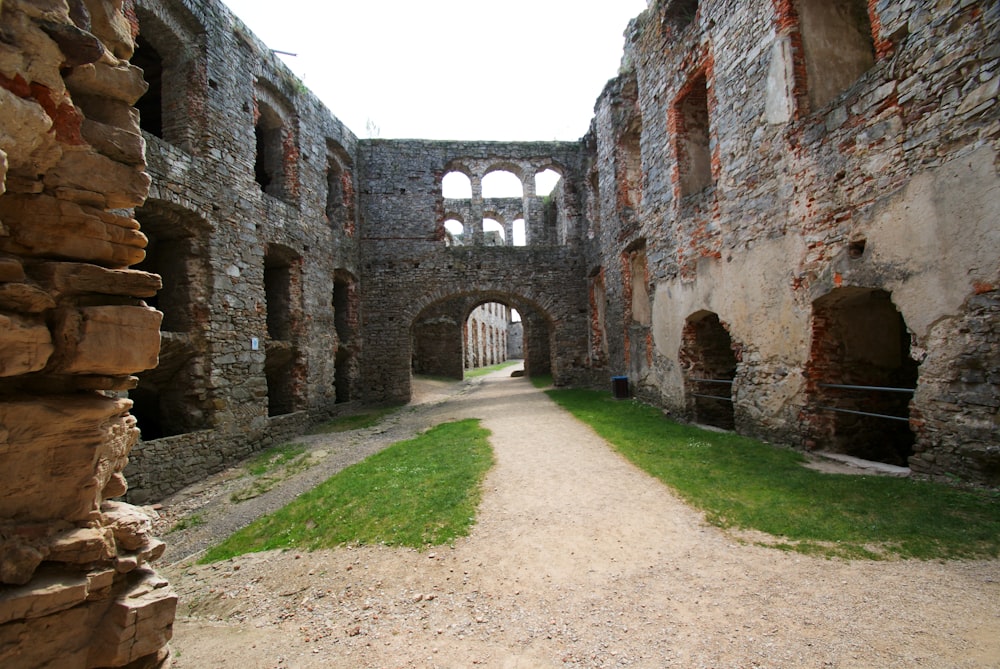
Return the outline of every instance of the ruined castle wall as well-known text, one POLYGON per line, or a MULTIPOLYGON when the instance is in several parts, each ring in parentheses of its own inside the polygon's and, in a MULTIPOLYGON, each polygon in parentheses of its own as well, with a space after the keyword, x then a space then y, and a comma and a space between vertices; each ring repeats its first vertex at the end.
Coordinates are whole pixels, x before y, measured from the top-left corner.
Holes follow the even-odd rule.
POLYGON ((1000 471, 996 418, 999 402, 996 298, 998 288, 997 155, 1000 115, 996 102, 999 10, 994 2, 873 1, 860 15, 871 35, 869 65, 835 95, 814 90, 823 74, 809 58, 809 16, 816 3, 701 0, 694 18, 678 10, 684 3, 658 2, 631 25, 624 60, 628 71, 608 86, 598 103, 589 148, 594 169, 587 182, 591 272, 603 271, 607 296, 606 320, 610 369, 626 369, 641 393, 682 417, 689 406, 680 352, 686 322, 704 312, 716 314, 731 337, 737 368, 732 390, 737 430, 822 449, 829 419, 815 404, 830 361, 818 360, 814 339, 825 336, 812 304, 826 295, 889 294, 908 331, 905 357, 920 365, 915 394, 909 406, 909 427, 916 441, 908 464, 916 471, 997 482, 1000 471), (635 267, 626 257, 643 248, 652 314, 646 350, 632 313, 635 267), (635 363, 646 352, 649 365, 635 363))
MULTIPOLYGON (((389 401, 406 401, 410 394, 411 326, 423 310, 437 303, 457 298, 468 300, 466 313, 480 301, 497 301, 536 317, 538 328, 557 344, 539 367, 551 367, 558 383, 575 382, 585 369, 585 296, 572 277, 584 277, 578 220, 571 224, 575 234, 562 246, 538 236, 525 247, 491 247, 474 244, 448 248, 443 231, 445 208, 440 179, 450 170, 461 168, 480 176, 495 165, 529 174, 555 163, 562 168, 564 181, 577 181, 580 173, 580 145, 575 143, 485 143, 370 140, 361 142, 363 173, 362 299, 365 310, 363 383, 373 398, 389 401)), ((532 191, 527 194, 529 227, 532 191)))
POLYGON ((114 500, 127 490, 121 471, 139 435, 124 392, 135 384, 131 374, 156 366, 161 314, 143 303, 161 288, 158 275, 127 269, 143 259, 146 240, 131 210, 142 205, 149 186, 134 103, 146 88, 139 70, 128 64, 134 46, 129 24, 117 3, 98 0, 41 3, 5 0, 0 7, 0 273, 0 460, 5 475, 0 495, 0 666, 26 668, 158 667, 166 664, 177 597, 148 564, 163 553, 164 544, 150 535, 151 519, 135 507, 114 500))
POLYGON ((357 140, 222 3, 206 0, 135 0, 139 34, 148 44, 147 57, 161 57, 164 81, 182 84, 184 96, 161 97, 162 128, 145 128, 149 169, 153 182, 149 200, 137 210, 137 218, 157 223, 158 243, 171 244, 170 259, 160 270, 166 281, 187 274, 191 289, 179 288, 174 302, 158 305, 166 312, 185 313, 165 335, 171 350, 158 369, 140 376, 139 392, 147 390, 139 425, 145 437, 133 452, 128 471, 132 500, 155 500, 270 445, 277 444, 338 410, 357 383, 359 305, 357 299, 357 140), (181 413, 197 417, 186 426, 158 426, 157 420, 181 413), (344 293, 338 316, 333 304, 344 293))

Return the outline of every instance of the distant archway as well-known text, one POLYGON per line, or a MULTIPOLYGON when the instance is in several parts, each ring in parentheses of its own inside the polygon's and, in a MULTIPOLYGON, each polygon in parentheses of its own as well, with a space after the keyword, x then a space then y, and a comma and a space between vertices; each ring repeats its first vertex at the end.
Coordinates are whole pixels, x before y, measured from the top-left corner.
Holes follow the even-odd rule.
POLYGON ((459 379, 463 378, 465 369, 490 365, 507 358, 512 329, 516 331, 515 341, 525 360, 525 370, 528 375, 541 375, 551 373, 552 367, 551 355, 552 319, 537 305, 523 297, 497 292, 484 292, 457 295, 441 299, 422 309, 414 319, 411 326, 411 369, 414 374, 438 376, 459 379), (490 318, 477 316, 484 304, 495 311, 490 318), (500 326, 499 319, 504 319, 505 328, 500 326), (520 322, 513 320, 515 312, 520 322))

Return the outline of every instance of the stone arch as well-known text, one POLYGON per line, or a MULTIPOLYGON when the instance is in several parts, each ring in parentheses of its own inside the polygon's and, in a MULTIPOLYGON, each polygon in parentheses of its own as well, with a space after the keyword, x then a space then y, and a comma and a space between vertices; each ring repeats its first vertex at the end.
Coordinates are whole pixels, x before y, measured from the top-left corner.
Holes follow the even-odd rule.
POLYGON ((465 328, 470 315, 478 306, 489 303, 499 303, 510 309, 516 309, 521 316, 524 329, 525 370, 530 375, 546 374, 552 371, 551 351, 555 349, 552 344, 557 320, 545 305, 525 295, 500 288, 457 291, 432 296, 414 307, 413 315, 406 319, 410 324, 411 360, 413 373, 441 375, 459 379, 463 377, 465 356, 464 346, 467 339, 465 328))
POLYGON ((729 330, 716 313, 701 309, 687 317, 682 334, 682 342, 678 358, 684 373, 684 385, 689 415, 696 422, 730 430, 735 428, 733 386, 738 364, 729 330))
POLYGON ((484 177, 496 172, 509 172, 519 179, 523 185, 526 175, 529 171, 523 164, 517 161, 507 160, 502 160, 490 163, 483 171, 481 176, 484 177))
POLYGON ((806 425, 813 446, 870 460, 905 466, 913 452, 915 435, 911 426, 910 407, 918 383, 919 365, 910 355, 910 334, 902 315, 893 302, 891 292, 876 288, 843 287, 834 289, 813 302, 811 351, 806 369, 808 405, 805 411, 806 425))
POLYGON ((487 168, 482 175, 483 198, 522 198, 528 194, 529 188, 533 190, 533 181, 530 185, 525 182, 525 170, 521 167, 508 162, 504 162, 487 168), (486 194, 496 188, 493 184, 498 184, 502 190, 506 185, 502 183, 505 178, 512 187, 515 179, 519 185, 519 192, 515 194, 486 194), (511 179, 501 176, 505 174, 511 175, 511 179))

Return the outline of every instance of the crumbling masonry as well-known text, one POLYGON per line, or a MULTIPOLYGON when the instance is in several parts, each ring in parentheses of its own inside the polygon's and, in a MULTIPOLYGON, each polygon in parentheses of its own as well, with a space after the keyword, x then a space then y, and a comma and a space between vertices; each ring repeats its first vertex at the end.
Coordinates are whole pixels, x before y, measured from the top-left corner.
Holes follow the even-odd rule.
POLYGON ((407 401, 412 370, 460 376, 464 360, 485 355, 468 329, 470 313, 495 301, 521 314, 521 344, 529 374, 551 373, 557 384, 609 386, 610 377, 627 376, 632 392, 679 417, 805 448, 837 451, 903 465, 923 474, 1000 485, 1000 191, 997 173, 1000 138, 1000 4, 964 0, 657 0, 628 26, 621 72, 599 96, 591 129, 580 142, 519 143, 358 140, 243 25, 215 0, 1 0, 0 31, 0 458, 4 470, 0 501, 0 665, 23 667, 153 667, 166 662, 175 597, 147 564, 163 550, 135 503, 153 501, 355 404, 407 401), (511 173, 523 185, 521 198, 485 199, 482 180, 498 170, 511 173), (451 173, 470 180, 470 199, 445 199, 441 182, 451 173), (551 168, 563 177, 550 197, 538 197, 533 176, 551 168), (523 224, 525 244, 513 244, 515 226, 523 224))

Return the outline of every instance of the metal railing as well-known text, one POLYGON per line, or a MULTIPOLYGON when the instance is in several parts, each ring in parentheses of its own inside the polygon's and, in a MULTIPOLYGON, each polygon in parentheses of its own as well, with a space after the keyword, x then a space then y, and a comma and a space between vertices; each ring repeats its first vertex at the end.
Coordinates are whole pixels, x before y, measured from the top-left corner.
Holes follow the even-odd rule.
MULTIPOLYGON (((911 395, 915 392, 915 388, 908 388, 877 386, 873 386, 842 384, 818 383, 818 387, 823 388, 877 392, 906 393, 911 395)), ((904 422, 909 422, 909 418, 899 416, 854 410, 824 405, 818 405, 817 408, 829 411, 904 422)))
MULTIPOLYGON (((710 383, 730 385, 734 384, 732 379, 715 379, 693 378, 689 378, 688 381, 702 383, 710 383)), ((696 397, 724 401, 732 403, 733 401, 731 397, 701 394, 691 392, 693 393, 689 393, 692 397, 696 397)))

